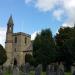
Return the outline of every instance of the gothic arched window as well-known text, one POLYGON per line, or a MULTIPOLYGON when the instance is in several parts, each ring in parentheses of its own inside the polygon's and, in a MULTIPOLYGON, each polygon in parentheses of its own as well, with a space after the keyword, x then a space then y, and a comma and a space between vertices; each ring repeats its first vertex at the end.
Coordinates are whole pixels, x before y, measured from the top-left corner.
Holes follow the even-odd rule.
POLYGON ((25 45, 27 42, 27 37, 25 37, 25 45))
POLYGON ((15 43, 17 43, 17 37, 15 37, 15 43))

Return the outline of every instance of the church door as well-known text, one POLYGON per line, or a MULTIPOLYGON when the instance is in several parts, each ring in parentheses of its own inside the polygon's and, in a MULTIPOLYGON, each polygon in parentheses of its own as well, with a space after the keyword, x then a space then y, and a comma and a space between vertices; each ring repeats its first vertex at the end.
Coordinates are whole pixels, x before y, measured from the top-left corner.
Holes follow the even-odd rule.
POLYGON ((17 61, 15 57, 14 60, 14 66, 17 66, 17 61))

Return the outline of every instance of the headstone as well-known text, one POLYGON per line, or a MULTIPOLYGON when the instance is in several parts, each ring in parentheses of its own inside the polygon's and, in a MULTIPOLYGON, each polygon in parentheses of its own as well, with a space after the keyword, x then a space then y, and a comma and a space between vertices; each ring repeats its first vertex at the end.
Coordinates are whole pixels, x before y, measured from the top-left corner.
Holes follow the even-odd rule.
POLYGON ((3 72, 1 66, 0 69, 0 75, 3 75, 3 72))
POLYGON ((7 72, 6 71, 4 67, 3 68, 3 73, 7 72))
POLYGON ((62 62, 61 62, 59 66, 59 67, 63 72, 64 70, 64 66, 62 62))
POLYGON ((62 67, 59 67, 58 64, 51 64, 50 66, 49 64, 46 70, 46 75, 64 75, 64 71, 63 71, 62 67))
POLYGON ((71 65, 71 69, 72 75, 75 71, 75 65, 73 65, 72 67, 71 65))
POLYGON ((41 75, 42 71, 42 65, 41 64, 37 66, 35 70, 35 75, 41 75))
POLYGON ((46 75, 56 75, 55 68, 54 69, 54 64, 51 64, 50 66, 49 64, 46 70, 46 75))
POLYGON ((74 75, 75 75, 75 71, 71 74, 74 75))
POLYGON ((13 75, 20 75, 19 72, 20 74, 19 69, 16 65, 13 69, 13 75))
POLYGON ((65 75, 64 70, 64 65, 62 64, 60 64, 57 70, 57 71, 56 75, 65 75))
POLYGON ((63 70, 59 68, 57 71, 56 75, 65 75, 64 71, 63 70))
POLYGON ((48 65, 46 69, 46 75, 49 75, 50 73, 50 65, 48 65))
POLYGON ((24 75, 28 75, 30 71, 30 65, 31 64, 27 63, 23 66, 23 73, 24 75))

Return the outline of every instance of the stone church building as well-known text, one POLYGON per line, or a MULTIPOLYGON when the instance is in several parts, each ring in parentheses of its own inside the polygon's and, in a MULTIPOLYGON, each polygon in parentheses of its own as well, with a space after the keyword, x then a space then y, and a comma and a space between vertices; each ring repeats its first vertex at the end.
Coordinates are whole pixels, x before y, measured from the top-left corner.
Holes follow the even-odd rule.
POLYGON ((7 28, 6 37, 5 48, 7 55, 7 62, 6 60, 5 66, 15 65, 16 62, 16 65, 20 66, 21 65, 25 63, 25 55, 27 54, 31 54, 32 56, 32 48, 31 35, 21 32, 14 33, 13 30, 14 25, 13 20, 11 15, 10 17, 7 24, 7 28))

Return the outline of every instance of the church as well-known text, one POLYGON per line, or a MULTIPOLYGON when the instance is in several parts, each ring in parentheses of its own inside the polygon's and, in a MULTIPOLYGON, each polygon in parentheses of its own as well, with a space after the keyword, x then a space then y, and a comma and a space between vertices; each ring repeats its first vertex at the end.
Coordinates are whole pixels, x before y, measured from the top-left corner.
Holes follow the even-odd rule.
POLYGON ((20 66, 24 64, 25 64, 25 55, 27 54, 31 54, 32 56, 32 48, 31 35, 21 32, 14 33, 13 31, 14 25, 13 20, 11 15, 7 23, 7 30, 6 35, 5 48, 7 56, 7 60, 5 64, 3 65, 8 66, 15 65, 16 62, 16 65, 20 66))

